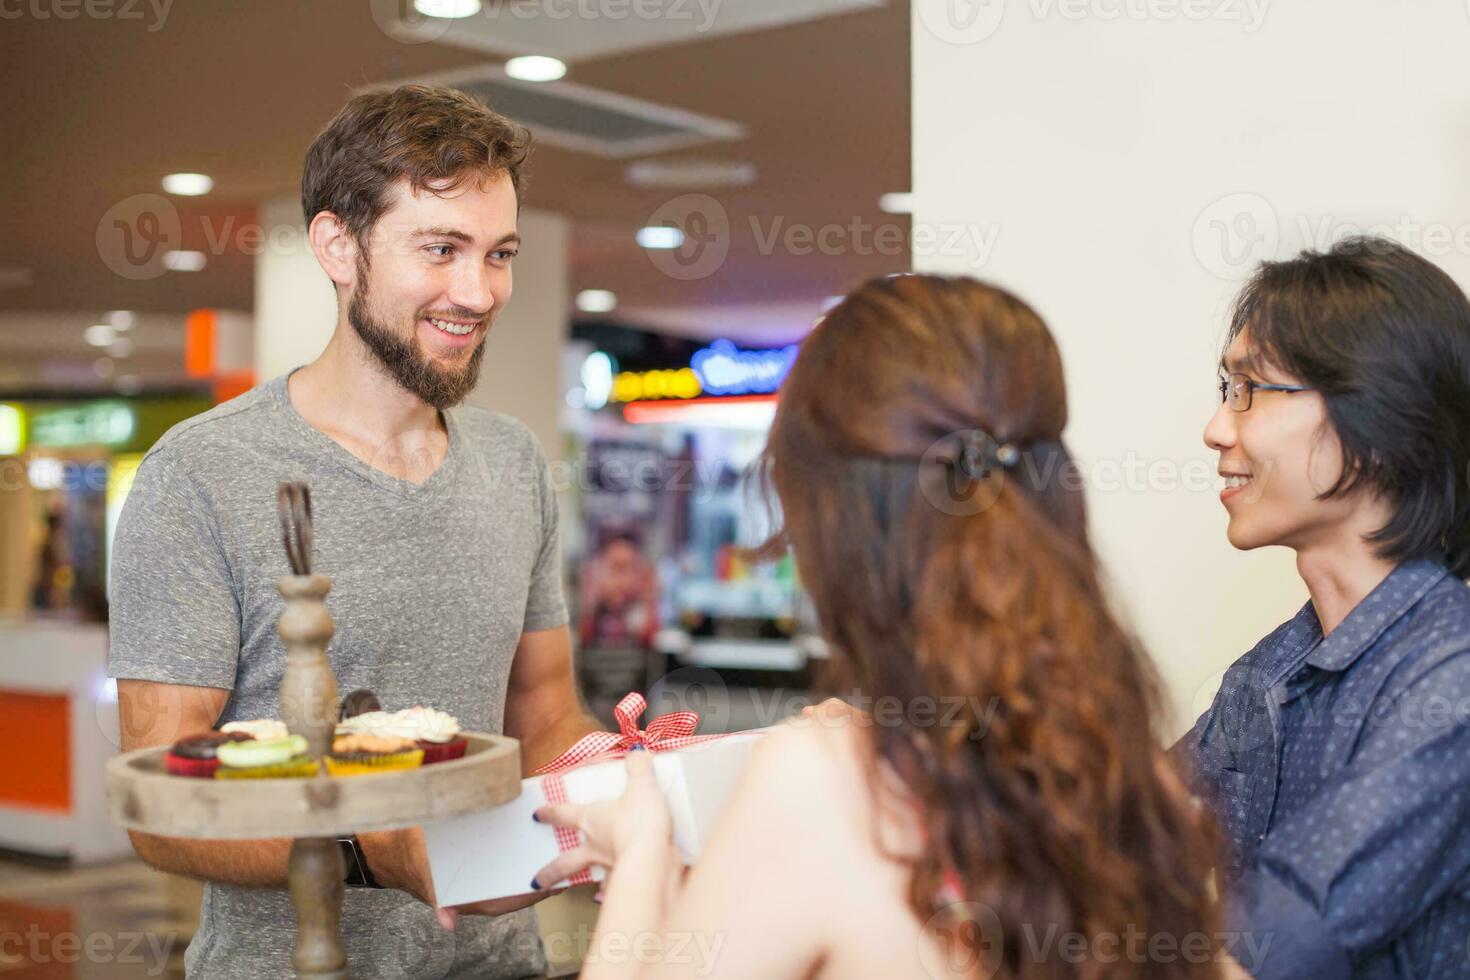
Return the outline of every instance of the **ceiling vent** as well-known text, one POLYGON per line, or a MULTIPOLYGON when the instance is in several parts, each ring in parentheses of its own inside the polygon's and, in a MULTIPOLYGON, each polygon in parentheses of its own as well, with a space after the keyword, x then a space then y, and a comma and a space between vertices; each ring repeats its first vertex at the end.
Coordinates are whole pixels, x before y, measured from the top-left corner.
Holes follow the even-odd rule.
POLYGON ((489 66, 469 72, 462 71, 404 80, 449 86, 461 90, 531 130, 538 143, 609 158, 619 159, 744 138, 747 130, 738 124, 564 81, 548 82, 525 82, 509 78, 497 67, 489 66))

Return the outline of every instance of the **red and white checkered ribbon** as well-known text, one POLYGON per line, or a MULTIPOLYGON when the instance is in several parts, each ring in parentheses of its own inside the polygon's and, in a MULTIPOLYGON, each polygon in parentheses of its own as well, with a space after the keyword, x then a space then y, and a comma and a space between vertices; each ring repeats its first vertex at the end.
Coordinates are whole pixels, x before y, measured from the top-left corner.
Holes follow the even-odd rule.
MULTIPOLYGON (((549 804, 567 803, 569 799, 561 773, 594 759, 621 757, 636 745, 657 753, 724 737, 717 734, 697 736, 693 734, 699 722, 697 713, 689 711, 674 712, 658 717, 644 730, 637 729, 637 721, 647 707, 645 699, 635 691, 621 699, 614 711, 621 733, 597 732, 586 735, 560 756, 536 770, 535 774, 544 776, 540 786, 549 804)), ((582 834, 574 828, 555 827, 558 851, 564 853, 582 845, 582 834)), ((593 880, 587 868, 567 879, 570 885, 585 884, 593 880)))
POLYGON ((693 735, 699 723, 699 714, 689 711, 672 712, 654 719, 645 731, 637 728, 637 721, 647 707, 645 699, 635 691, 621 699, 614 711, 621 733, 596 732, 586 735, 560 756, 536 770, 535 774, 557 773, 566 771, 592 759, 604 756, 615 757, 623 755, 636 745, 653 752, 672 750, 724 737, 720 735, 693 735))
MULTIPOLYGON (((548 774, 541 782, 543 792, 548 803, 559 804, 568 802, 568 797, 562 777, 558 774, 548 774)), ((580 831, 574 828, 557 826, 554 830, 559 853, 564 853, 578 847, 582 843, 580 831)), ((567 879, 569 885, 579 885, 592 882, 591 869, 587 868, 578 872, 567 879)))

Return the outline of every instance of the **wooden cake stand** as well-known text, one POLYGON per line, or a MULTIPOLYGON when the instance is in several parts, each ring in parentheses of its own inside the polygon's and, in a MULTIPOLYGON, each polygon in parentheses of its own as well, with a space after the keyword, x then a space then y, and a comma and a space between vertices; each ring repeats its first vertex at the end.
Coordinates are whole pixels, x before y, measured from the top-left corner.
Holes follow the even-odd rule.
MULTIPOLYGON (((299 928, 292 961, 299 977, 315 980, 346 978, 346 959, 339 926, 346 870, 337 838, 364 831, 399 829, 503 804, 519 795, 521 775, 519 742, 509 737, 462 732, 469 743, 463 758, 384 774, 331 777, 322 766, 319 776, 304 778, 216 780, 170 775, 163 764, 167 747, 148 748, 116 756, 106 766, 106 792, 112 820, 129 829, 163 836, 220 839, 293 838, 288 865, 288 885, 299 928)), ((324 575, 294 575, 281 578, 277 585, 288 603, 277 625, 287 651, 287 665, 280 692, 281 714, 290 732, 306 737, 309 754, 319 762, 330 748, 339 710, 338 685, 324 651, 335 628, 324 601, 332 582, 324 575)))

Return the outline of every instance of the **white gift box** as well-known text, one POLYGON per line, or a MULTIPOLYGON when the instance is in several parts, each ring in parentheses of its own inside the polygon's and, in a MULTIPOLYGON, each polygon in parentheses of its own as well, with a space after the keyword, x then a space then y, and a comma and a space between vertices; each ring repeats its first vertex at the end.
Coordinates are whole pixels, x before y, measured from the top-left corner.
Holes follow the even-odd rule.
MULTIPOLYGON (((531 813, 548 802, 543 785, 546 775, 524 779, 519 797, 496 808, 424 824, 423 828, 437 901, 443 907, 530 893, 532 877, 559 854, 554 827, 534 821, 531 813)), ((693 863, 731 795, 755 745, 765 730, 736 733, 675 750, 652 753, 656 779, 671 809, 674 844, 686 863, 693 863)), ((622 757, 600 762, 593 761, 558 774, 570 803, 590 803, 616 799, 623 794, 626 783, 626 762, 622 757)), ((593 880, 602 880, 604 870, 597 868, 592 873, 593 880)), ((544 888, 560 883, 542 882, 544 888)))

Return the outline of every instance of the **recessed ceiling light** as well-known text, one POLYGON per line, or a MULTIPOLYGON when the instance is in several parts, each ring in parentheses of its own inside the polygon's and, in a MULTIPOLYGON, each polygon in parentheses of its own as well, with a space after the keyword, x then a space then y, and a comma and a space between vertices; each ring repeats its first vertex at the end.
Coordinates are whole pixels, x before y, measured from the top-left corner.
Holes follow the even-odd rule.
POLYGON ((577 309, 583 312, 592 313, 608 313, 615 309, 617 304, 616 295, 611 291, 604 289, 587 289, 579 292, 575 300, 577 309))
POLYGON ((134 345, 131 339, 124 337, 119 337, 112 344, 107 347, 107 351, 110 357, 122 359, 130 356, 134 349, 134 345))
POLYGON ((12 266, 0 267, 0 288, 20 288, 31 284, 34 278, 32 269, 12 266))
POLYGON ((671 226, 647 226, 642 228, 637 232, 636 239, 639 245, 647 249, 676 249, 684 243, 684 235, 681 229, 671 226))
POLYGON ((110 324, 97 324, 88 327, 84 333, 84 338, 89 345, 97 347, 109 347, 116 341, 116 329, 110 324))
POLYGON ((565 63, 558 59, 546 56, 531 55, 512 58, 505 63, 505 72, 509 77, 524 81, 541 82, 558 80, 565 75, 567 69, 565 63))
POLYGON ((197 196, 204 195, 210 192, 213 186, 212 178, 206 175, 197 173, 174 173, 165 176, 162 180, 163 189, 168 193, 183 196, 197 196))
POLYGON ((758 172, 755 164, 747 161, 731 161, 689 159, 685 160, 640 160, 625 168, 625 178, 631 185, 644 187, 686 188, 724 186, 746 186, 754 183, 758 172))
POLYGON ((111 324, 117 331, 127 331, 135 324, 136 318, 133 312, 125 310, 115 310, 108 313, 105 318, 107 322, 111 324))
POLYGON ((114 372, 114 364, 112 360, 106 357, 102 357, 95 360, 93 364, 94 373, 100 378, 106 379, 112 376, 114 372))
POLYGON ((912 213, 912 192, 890 192, 881 195, 879 199, 879 206, 884 212, 898 214, 907 214, 912 213))
POLYGON ((446 19, 459 19, 472 16, 480 12, 482 7, 481 0, 415 0, 414 9, 421 15, 446 19))
POLYGON ((171 271, 197 272, 203 269, 206 264, 206 257, 203 252, 186 250, 172 250, 164 253, 163 258, 164 267, 171 271))

